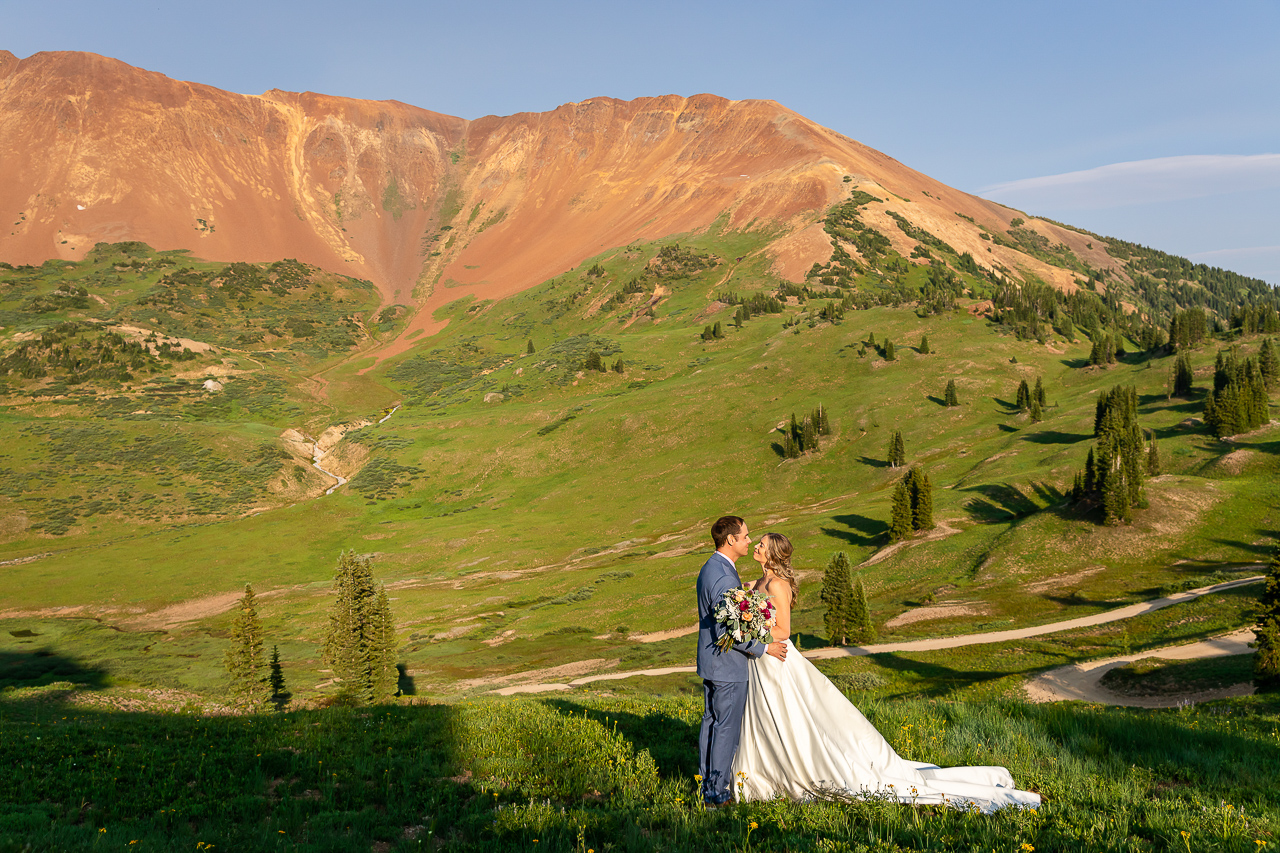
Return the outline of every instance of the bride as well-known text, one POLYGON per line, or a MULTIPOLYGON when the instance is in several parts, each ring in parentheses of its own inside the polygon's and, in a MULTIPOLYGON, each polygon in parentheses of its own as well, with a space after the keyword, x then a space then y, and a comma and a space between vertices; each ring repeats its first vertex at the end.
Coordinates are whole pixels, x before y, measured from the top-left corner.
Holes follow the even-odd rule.
POLYGON ((767 655, 750 660, 747 705, 742 724, 740 742, 732 767, 739 800, 765 800, 781 795, 797 800, 818 796, 886 796, 908 802, 946 804, 965 809, 974 805, 986 813, 1005 806, 1035 806, 1041 802, 1038 794, 1017 790, 1007 769, 1000 767, 942 767, 903 759, 845 696, 802 655, 789 640, 791 610, 798 597, 798 585, 790 564, 792 545, 783 534, 766 533, 756 545, 753 555, 764 571, 753 589, 767 593, 775 606, 778 624, 772 629, 775 640, 787 642, 789 653, 783 662, 767 655))

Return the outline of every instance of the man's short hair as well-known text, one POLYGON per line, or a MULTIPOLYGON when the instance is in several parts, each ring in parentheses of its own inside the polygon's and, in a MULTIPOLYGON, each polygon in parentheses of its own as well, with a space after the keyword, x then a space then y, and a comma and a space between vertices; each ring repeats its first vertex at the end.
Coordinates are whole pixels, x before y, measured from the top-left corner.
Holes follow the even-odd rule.
POLYGON ((718 519, 711 528, 711 535, 715 546, 717 550, 726 544, 730 536, 739 533, 745 523, 743 518, 736 516, 725 516, 718 519))

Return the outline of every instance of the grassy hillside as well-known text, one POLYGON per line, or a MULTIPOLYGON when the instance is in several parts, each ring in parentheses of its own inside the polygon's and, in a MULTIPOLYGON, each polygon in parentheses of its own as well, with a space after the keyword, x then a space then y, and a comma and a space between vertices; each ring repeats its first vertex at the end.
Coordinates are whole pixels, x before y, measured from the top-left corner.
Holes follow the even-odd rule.
MULTIPOLYGON (((99 667, 122 684, 162 684, 216 697, 231 602, 247 581, 259 591, 269 642, 280 644, 295 696, 329 691, 316 654, 336 555, 346 548, 371 555, 400 625, 407 676, 420 694, 485 688, 486 680, 544 668, 552 681, 571 673, 691 660, 688 638, 640 644, 635 635, 685 628, 693 622, 691 589, 713 518, 728 511, 745 515, 753 531, 782 530, 795 542, 803 586, 795 623, 803 643, 822 643, 819 574, 834 550, 851 554, 884 639, 1043 623, 1149 598, 1167 586, 1250 571, 1276 534, 1276 428, 1221 442, 1197 422, 1220 346, 1254 355, 1264 337, 1231 316, 1273 298, 1242 288, 1222 297, 1204 340, 1188 350, 1197 379, 1190 399, 1168 397, 1173 353, 1139 348, 1148 317, 1087 289, 1066 301, 977 271, 935 244, 930 264, 879 248, 879 262, 818 269, 804 287, 774 279, 762 251, 771 233, 712 231, 611 250, 540 286, 498 303, 458 300, 441 311, 447 328, 366 374, 365 351, 400 327, 403 312, 377 309, 369 286, 292 264, 219 266, 130 245, 103 248, 87 262, 0 271, 4 355, 0 519, 6 557, 5 629, 38 635, 6 641, 16 653, 41 649, 99 667), (1137 386, 1140 425, 1158 438, 1164 473, 1145 484, 1149 504, 1128 527, 1110 528, 1066 498, 1092 442, 1097 395, 1119 385, 1137 386), (934 482, 935 529, 888 550, 889 497, 902 472, 884 462, 893 430, 934 482), (283 435, 355 424, 325 459, 352 481, 337 491, 283 435), (822 404, 834 428, 816 451, 785 459, 782 428, 822 404), (103 652, 115 640, 93 623, 152 633, 138 648, 175 650, 164 662, 103 652), (1048 398, 1042 423, 1015 407, 1018 382, 1041 379, 1048 398), (129 355, 128 377, 94 373, 85 352, 129 355), (1088 331, 1122 345, 1117 363, 1091 367, 1088 331), (885 626, 893 617, 934 604, 953 604, 947 615, 885 626), (956 381, 960 407, 942 405, 947 380, 956 381), (84 618, 74 631, 40 620, 84 618)), ((1168 311, 1199 307, 1197 285, 1168 311)))
POLYGON ((92 711, 66 705, 62 685, 0 695, 0 850, 123 850, 513 850, 639 851, 720 849, 893 851, 902 849, 1050 851, 1263 851, 1275 848, 1280 819, 1273 769, 1280 760, 1280 708, 1257 697, 1164 713, 1090 707, 924 701, 881 702, 857 696, 863 710, 903 756, 945 765, 1006 764, 1021 786, 1042 793, 1042 807, 990 816, 879 800, 756 803, 707 813, 697 804, 695 779, 700 699, 619 698, 585 693, 538 699, 309 711, 254 717, 92 711))

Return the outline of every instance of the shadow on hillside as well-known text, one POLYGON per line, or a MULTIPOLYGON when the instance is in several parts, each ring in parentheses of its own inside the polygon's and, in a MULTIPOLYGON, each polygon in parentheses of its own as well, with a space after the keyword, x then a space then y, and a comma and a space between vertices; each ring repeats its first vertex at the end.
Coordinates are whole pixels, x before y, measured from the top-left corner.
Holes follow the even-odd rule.
POLYGON ((417 694, 415 679, 408 672, 407 665, 402 663, 396 664, 398 676, 397 683, 397 687, 399 695, 408 696, 412 696, 417 694))
POLYGON ((1030 484, 1031 495, 1025 493, 1016 486, 1006 483, 980 485, 958 490, 964 492, 975 492, 980 495, 965 502, 962 507, 977 521, 1007 521, 1024 517, 1061 502, 1066 496, 1054 486, 1043 482, 1030 484))
POLYGON ((1018 407, 1016 403, 993 396, 992 400, 998 405, 1007 410, 1007 413, 1016 413, 1021 411, 1020 407, 1018 407))
POLYGON ((1050 601, 1065 607, 1095 607, 1102 611, 1111 610, 1123 605, 1117 604, 1114 600, 1102 599, 1092 599, 1084 595, 1078 590, 1073 590, 1068 595, 1046 593, 1039 596, 1045 600, 1050 601))
POLYGON ((997 429, 1006 433, 1015 433, 1020 431, 1020 428, 1012 425, 1001 423, 1003 424, 997 424, 997 429))
POLYGON ((1236 448, 1241 449, 1246 449, 1274 455, 1280 455, 1280 440, 1266 441, 1259 441, 1246 439, 1234 442, 1236 448))
MULTIPOLYGON (((83 688, 102 689, 108 686, 109 674, 106 670, 86 664, 73 658, 44 649, 34 649, 30 651, 0 651, 0 687, 41 687, 57 682, 71 682, 83 688)), ((21 632, 10 632, 19 639, 23 636, 21 632)))
POLYGON ((933 395, 927 395, 926 398, 931 402, 943 407, 947 406, 944 398, 933 395))
POLYGON ((966 671, 953 668, 939 663, 917 660, 898 652, 887 652, 870 655, 870 659, 880 667, 917 678, 923 683, 917 688, 909 688, 898 694, 884 695, 887 699, 910 696, 937 697, 946 696, 956 689, 999 679, 1011 675, 1012 671, 966 671))
POLYGON ((846 529, 831 528, 827 527, 822 529, 825 534, 845 541, 854 545, 871 547, 877 545, 888 531, 889 525, 884 521, 850 513, 832 516, 832 520, 839 524, 845 525, 846 529))
POLYGON ((884 468, 889 467, 889 461, 878 459, 863 455, 859 459, 862 463, 875 468, 884 468))
POLYGON ((1054 430, 1048 430, 1027 435, 1020 440, 1038 444, 1074 444, 1094 438, 1091 434, 1068 433, 1054 430))
POLYGON ((631 743, 637 751, 647 749, 657 765, 659 773, 663 778, 689 778, 698 773, 699 746, 698 742, 700 722, 689 723, 671 714, 656 710, 644 715, 616 710, 604 711, 566 699, 543 699, 545 704, 566 715, 591 719, 610 729, 614 729, 631 743))
POLYGON ((1259 537, 1266 541, 1248 543, 1237 540, 1211 538, 1209 541, 1228 546, 1248 554, 1254 555, 1257 562, 1266 562, 1270 560, 1275 544, 1280 536, 1280 532, 1259 530, 1259 537))

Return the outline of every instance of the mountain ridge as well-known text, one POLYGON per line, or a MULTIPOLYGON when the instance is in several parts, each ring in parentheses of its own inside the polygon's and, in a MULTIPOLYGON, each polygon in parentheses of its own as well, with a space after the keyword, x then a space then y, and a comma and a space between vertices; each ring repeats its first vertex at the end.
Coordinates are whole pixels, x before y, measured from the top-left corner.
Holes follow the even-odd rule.
MULTIPOLYGON (((287 256, 376 282, 386 304, 426 299, 428 309, 466 294, 495 299, 553 277, 607 248, 705 229, 724 215, 729 228, 770 228, 777 234, 767 250, 780 277, 799 282, 810 265, 830 258, 833 243, 822 231, 821 216, 856 186, 884 194, 884 209, 867 213, 905 258, 915 244, 883 212, 891 209, 991 268, 1020 269, 1067 290, 1078 281, 1074 274, 981 239, 981 230, 1004 230, 1017 212, 951 188, 772 101, 669 95, 625 101, 600 96, 547 111, 465 120, 394 101, 370 101, 272 89, 260 95, 242 95, 172 78, 94 54, 50 51, 20 60, 7 51, 0 58, 0 142, 14 164, 0 179, 0 212, 14 216, 10 233, 0 232, 0 258, 19 263, 81 258, 96 242, 132 239, 229 260, 265 261, 287 256)), ((1033 227, 1101 267, 1110 260, 1077 231, 1036 220, 1033 227)))

